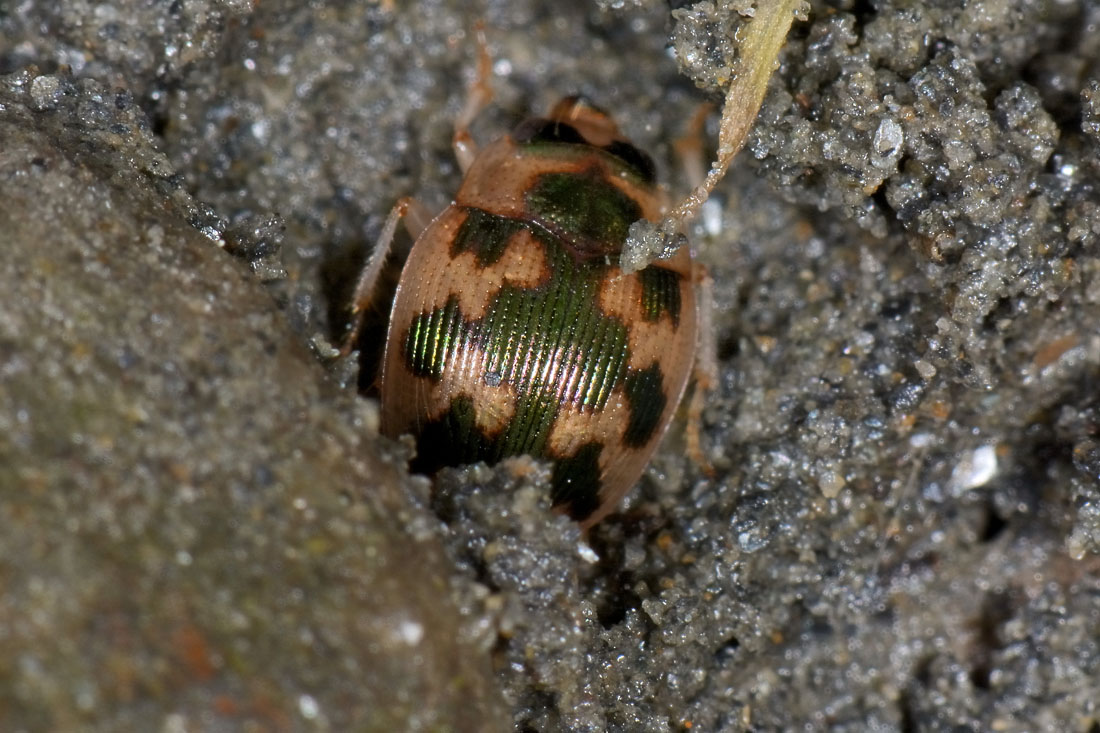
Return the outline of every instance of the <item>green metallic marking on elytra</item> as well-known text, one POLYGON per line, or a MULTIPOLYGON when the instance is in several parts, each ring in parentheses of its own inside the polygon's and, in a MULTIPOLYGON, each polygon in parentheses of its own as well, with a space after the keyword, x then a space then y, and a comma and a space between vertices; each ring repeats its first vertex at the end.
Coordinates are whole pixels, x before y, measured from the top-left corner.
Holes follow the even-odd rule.
POLYGON ((558 403, 554 395, 545 390, 535 390, 522 395, 517 402, 517 409, 505 430, 493 447, 493 455, 486 460, 497 461, 507 456, 525 454, 540 456, 545 455, 550 430, 557 415, 558 403))
POLYGON ((487 371, 500 375, 501 380, 523 390, 534 388, 551 391, 559 402, 595 409, 603 408, 615 385, 624 375, 628 358, 628 339, 626 326, 619 319, 603 314, 598 305, 599 286, 606 267, 601 262, 580 262, 554 238, 538 233, 545 247, 551 274, 546 283, 532 289, 505 284, 493 299, 478 332, 487 355, 487 371))
POLYGON ((624 443, 633 448, 645 446, 653 436, 659 425, 661 416, 667 404, 667 396, 664 389, 662 371, 656 360, 647 368, 629 373, 624 382, 624 391, 630 406, 630 416, 623 438, 624 443))
POLYGON ((590 442, 583 445, 571 456, 556 459, 551 478, 552 494, 552 505, 557 506, 565 505, 567 513, 575 520, 582 521, 591 515, 600 505, 599 492, 601 487, 600 474, 598 462, 603 446, 596 442, 590 442))
POLYGON ((636 201, 603 178, 597 168, 578 173, 546 173, 537 178, 525 195, 528 210, 534 218, 570 244, 589 254, 616 256, 620 253, 630 225, 642 217, 641 208, 636 201))
POLYGON ((442 377, 443 371, 459 344, 463 322, 457 296, 450 296, 443 307, 423 313, 415 319, 406 333, 403 352, 406 366, 415 376, 426 377, 438 382, 442 377))
POLYGON ((639 278, 642 288, 642 312, 644 320, 652 322, 658 321, 663 313, 668 313, 672 320, 674 326, 678 326, 681 308, 680 274, 668 269, 654 265, 650 265, 639 272, 639 278))
POLYGON ((503 254, 511 237, 523 227, 522 221, 495 216, 477 208, 466 208, 466 217, 456 233, 451 246, 451 256, 455 257, 465 251, 474 252, 479 267, 487 267, 496 263, 503 254))

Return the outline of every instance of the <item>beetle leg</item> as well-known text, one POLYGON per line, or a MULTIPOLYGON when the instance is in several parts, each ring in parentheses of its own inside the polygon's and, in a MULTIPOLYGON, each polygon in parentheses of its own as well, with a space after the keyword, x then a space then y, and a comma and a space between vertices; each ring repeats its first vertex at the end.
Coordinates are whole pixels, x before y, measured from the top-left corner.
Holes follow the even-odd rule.
POLYGON ((424 214, 423 206, 410 197, 403 197, 392 208, 386 219, 373 249, 360 272, 351 302, 351 323, 340 349, 341 355, 346 355, 352 351, 356 345, 364 322, 364 313, 372 301, 378 279, 391 248, 398 224, 404 219, 407 223, 411 221, 422 230, 427 224, 422 221, 424 214))
POLYGON ((713 110, 713 105, 708 102, 704 102, 698 106, 687 126, 687 131, 680 137, 673 141, 673 147, 687 181, 693 188, 699 185, 706 179, 706 161, 704 147, 704 131, 707 118, 713 110))
POLYGON ((430 224, 435 216, 430 211, 422 202, 410 197, 406 197, 397 203, 401 204, 403 201, 406 208, 403 221, 406 230, 414 241, 419 238, 422 233, 430 224))
POLYGON ((692 274, 696 284, 698 323, 696 354, 693 377, 694 384, 688 410, 686 433, 686 446, 689 457, 709 476, 713 474, 713 469, 702 450, 702 415, 707 394, 716 387, 718 373, 715 335, 713 325, 713 281, 706 268, 698 263, 693 263, 692 274))
MULTIPOLYGON (((718 371, 715 334, 713 324, 713 281, 704 265, 694 262, 692 268, 692 276, 696 286, 697 310, 697 331, 696 356, 693 369, 693 384, 691 398, 688 404, 687 424, 685 433, 686 447, 689 456, 708 476, 713 474, 713 468, 706 459, 702 447, 702 415, 707 394, 716 387, 718 371)), ((706 162, 703 144, 703 134, 707 118, 714 108, 710 103, 704 103, 699 105, 688 124, 687 131, 673 142, 673 146, 683 170, 683 174, 690 185, 697 186, 706 178, 706 162)))
POLYGON ((492 71, 492 62, 484 31, 484 23, 479 21, 474 29, 478 50, 478 58, 477 77, 467 93, 465 105, 456 119, 452 143, 455 156, 463 173, 469 169, 477 154, 477 146, 469 132, 469 126, 477 116, 491 101, 494 95, 490 82, 492 71))

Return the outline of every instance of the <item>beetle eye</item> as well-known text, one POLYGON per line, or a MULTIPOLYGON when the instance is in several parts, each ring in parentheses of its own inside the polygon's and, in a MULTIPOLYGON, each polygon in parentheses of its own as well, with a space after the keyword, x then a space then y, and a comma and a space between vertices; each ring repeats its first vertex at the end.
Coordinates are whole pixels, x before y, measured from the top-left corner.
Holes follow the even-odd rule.
POLYGON ((629 166, 644 181, 651 184, 656 184, 656 169, 652 158, 629 142, 617 140, 603 147, 605 151, 617 157, 629 166))
POLYGON ((517 143, 554 143, 587 144, 587 142, 575 127, 567 123, 541 118, 532 118, 521 123, 515 130, 513 136, 517 143))

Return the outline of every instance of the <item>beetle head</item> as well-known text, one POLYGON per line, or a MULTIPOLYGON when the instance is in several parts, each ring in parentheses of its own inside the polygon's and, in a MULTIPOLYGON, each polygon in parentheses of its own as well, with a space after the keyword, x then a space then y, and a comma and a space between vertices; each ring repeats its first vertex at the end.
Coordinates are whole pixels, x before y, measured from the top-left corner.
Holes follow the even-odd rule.
POLYGON ((645 183, 652 184, 656 183, 656 170, 651 158, 625 138, 617 125, 608 113, 582 96, 575 95, 564 98, 557 103, 546 118, 532 118, 519 125, 512 135, 517 143, 553 143, 587 145, 597 148, 617 157, 637 174, 645 183))
POLYGON ((617 141, 626 142, 619 128, 610 115, 583 96, 574 95, 563 98, 553 107, 548 116, 550 120, 571 125, 583 138, 588 144, 601 148, 617 141))

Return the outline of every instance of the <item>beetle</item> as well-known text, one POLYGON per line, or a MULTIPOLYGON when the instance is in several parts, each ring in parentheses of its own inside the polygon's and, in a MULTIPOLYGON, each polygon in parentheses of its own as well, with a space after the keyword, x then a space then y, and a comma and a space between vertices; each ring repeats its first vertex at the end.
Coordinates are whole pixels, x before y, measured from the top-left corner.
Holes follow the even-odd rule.
MULTIPOLYGON (((640 476, 667 429, 686 388, 694 360, 697 313, 692 261, 687 247, 632 274, 617 265, 631 223, 641 218, 657 220, 665 205, 652 160, 625 138, 609 114, 581 97, 566 97, 545 116, 524 121, 514 131, 477 153, 465 128, 491 94, 483 88, 456 123, 454 145, 465 176, 453 202, 419 232, 404 266, 392 305, 381 375, 381 430, 386 436, 415 435, 418 451, 409 468, 429 475, 440 468, 525 454, 552 462, 551 503, 587 528, 606 516, 640 476)), ((360 280, 353 308, 361 311, 381 264, 376 253, 360 280)), ((397 205, 384 226, 379 251, 385 251, 398 221, 411 208, 408 199, 397 205)))

